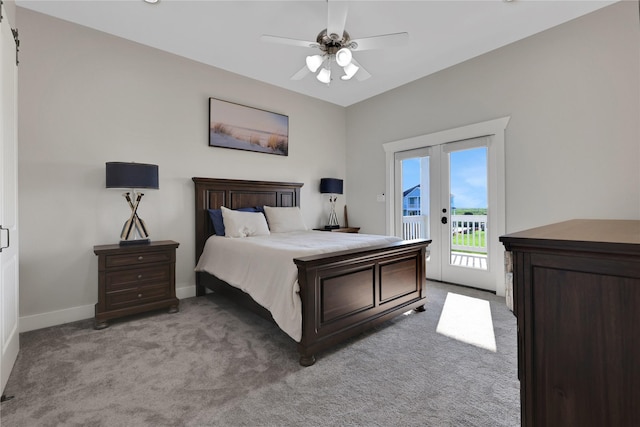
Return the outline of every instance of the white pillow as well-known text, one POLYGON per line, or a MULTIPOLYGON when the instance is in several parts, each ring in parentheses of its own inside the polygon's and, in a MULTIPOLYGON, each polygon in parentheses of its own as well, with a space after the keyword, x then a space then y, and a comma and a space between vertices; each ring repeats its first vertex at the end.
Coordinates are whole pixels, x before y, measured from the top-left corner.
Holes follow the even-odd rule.
POLYGON ((301 231, 308 230, 303 220, 299 207, 275 207, 263 206, 271 233, 295 231, 301 231))
POLYGON ((237 211, 222 207, 221 207, 226 237, 243 237, 265 235, 269 235, 270 233, 265 217, 261 212, 249 212, 237 211))

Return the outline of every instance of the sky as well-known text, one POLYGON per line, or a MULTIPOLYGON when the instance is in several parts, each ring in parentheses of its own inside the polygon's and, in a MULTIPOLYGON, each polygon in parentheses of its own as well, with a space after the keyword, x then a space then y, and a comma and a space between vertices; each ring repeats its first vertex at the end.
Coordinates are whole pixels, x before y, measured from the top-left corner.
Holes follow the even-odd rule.
MULTIPOLYGON (((487 208, 487 149, 483 147, 472 149, 450 152, 451 192, 454 196, 453 207, 458 208, 487 208)), ((418 184, 420 180, 420 162, 418 158, 403 160, 402 166, 403 176, 403 191, 418 184)))

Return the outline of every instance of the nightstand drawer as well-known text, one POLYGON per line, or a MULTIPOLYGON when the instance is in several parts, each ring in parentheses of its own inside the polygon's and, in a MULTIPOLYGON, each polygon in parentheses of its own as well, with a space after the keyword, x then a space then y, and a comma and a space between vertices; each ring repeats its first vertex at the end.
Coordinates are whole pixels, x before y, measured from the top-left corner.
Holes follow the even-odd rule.
POLYGON ((137 265, 149 263, 168 262, 172 261, 172 251, 148 251, 144 253, 135 253, 118 255, 116 254, 105 256, 105 264, 106 268, 120 267, 137 265))
POLYGON ((152 266, 144 268, 127 269, 123 270, 108 272, 106 274, 106 292, 128 289, 147 284, 156 283, 170 283, 172 271, 172 266, 168 264, 152 266))
POLYGON ((124 291, 112 292, 108 292, 106 295, 106 306, 108 310, 114 310, 122 308, 129 307, 165 299, 169 297, 169 288, 168 284, 163 284, 161 285, 145 286, 124 291))

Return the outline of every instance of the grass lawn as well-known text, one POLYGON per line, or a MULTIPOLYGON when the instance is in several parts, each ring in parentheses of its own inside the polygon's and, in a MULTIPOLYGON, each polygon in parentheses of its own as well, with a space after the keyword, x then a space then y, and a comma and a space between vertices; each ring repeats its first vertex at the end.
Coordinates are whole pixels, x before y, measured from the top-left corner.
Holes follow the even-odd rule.
POLYGON ((486 231, 477 231, 470 234, 457 233, 452 235, 452 245, 471 246, 486 247, 486 231))

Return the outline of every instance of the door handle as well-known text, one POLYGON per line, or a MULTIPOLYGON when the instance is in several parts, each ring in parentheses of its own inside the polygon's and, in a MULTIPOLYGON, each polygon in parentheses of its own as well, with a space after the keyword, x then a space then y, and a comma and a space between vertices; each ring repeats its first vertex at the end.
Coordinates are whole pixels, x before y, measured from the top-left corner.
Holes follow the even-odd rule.
POLYGON ((443 224, 447 224, 448 222, 448 220, 446 216, 443 216, 441 219, 441 223, 443 224))
POLYGON ((0 225, 0 233, 2 230, 6 230, 7 232, 7 245, 2 247, 0 242, 0 252, 2 252, 2 250, 8 248, 10 245, 10 232, 8 228, 5 228, 0 225))

